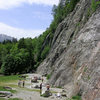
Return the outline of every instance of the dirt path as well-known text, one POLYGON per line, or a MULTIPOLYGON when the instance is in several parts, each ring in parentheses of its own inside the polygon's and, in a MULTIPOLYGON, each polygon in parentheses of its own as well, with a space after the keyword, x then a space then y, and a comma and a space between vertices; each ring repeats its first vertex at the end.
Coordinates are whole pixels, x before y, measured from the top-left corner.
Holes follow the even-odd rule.
MULTIPOLYGON (((54 92, 55 93, 51 94, 53 95, 48 98, 41 97, 40 94, 39 89, 32 88, 36 85, 39 85, 41 82, 41 80, 39 80, 39 83, 32 83, 31 85, 31 81, 30 81, 32 77, 37 76, 38 77, 42 77, 40 75, 36 74, 27 74, 28 76, 26 79, 25 83, 25 87, 23 88, 16 87, 15 89, 17 90, 17 93, 13 94, 12 98, 20 98, 24 100, 58 100, 58 99, 62 100, 66 100, 66 98, 62 97, 64 98, 58 98, 54 95, 58 94, 55 92, 61 92, 62 90, 63 89, 55 88, 51 88, 50 90, 54 92)), ((46 89, 45 84, 47 81, 45 77, 44 78, 44 85, 43 90, 45 90, 46 89)))

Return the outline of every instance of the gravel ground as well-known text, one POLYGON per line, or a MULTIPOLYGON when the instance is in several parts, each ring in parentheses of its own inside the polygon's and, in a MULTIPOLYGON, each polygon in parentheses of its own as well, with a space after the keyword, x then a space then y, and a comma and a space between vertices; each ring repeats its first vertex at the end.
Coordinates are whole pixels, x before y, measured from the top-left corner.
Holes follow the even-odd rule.
MULTIPOLYGON (((66 100, 66 98, 62 97, 64 98, 57 98, 56 94, 58 93, 53 93, 52 96, 48 97, 50 98, 45 98, 40 96, 39 89, 37 93, 37 91, 34 91, 37 89, 33 90, 35 89, 33 88, 35 85, 39 85, 41 82, 41 80, 39 80, 39 83, 32 83, 31 85, 31 78, 35 76, 40 77, 41 77, 41 75, 35 74, 27 74, 28 76, 26 79, 25 83, 25 87, 23 88, 19 88, 19 87, 14 89, 18 90, 16 91, 18 92, 11 97, 14 98, 20 98, 24 100, 58 100, 58 99, 62 100, 66 100)), ((52 88, 49 90, 56 92, 61 92, 62 90, 63 89, 56 88, 52 88)), ((43 90, 45 90, 46 89, 45 84, 47 81, 45 77, 44 78, 44 85, 43 90)))

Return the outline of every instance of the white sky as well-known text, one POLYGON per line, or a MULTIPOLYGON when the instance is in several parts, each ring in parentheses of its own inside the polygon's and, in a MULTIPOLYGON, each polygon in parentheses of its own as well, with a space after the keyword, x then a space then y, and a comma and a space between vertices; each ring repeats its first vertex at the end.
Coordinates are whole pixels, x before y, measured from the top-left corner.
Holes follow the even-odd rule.
POLYGON ((57 5, 59 1, 60 0, 0 0, 0 9, 7 9, 20 6, 24 3, 33 4, 33 3, 38 4, 42 4, 51 6, 55 4, 57 5))
POLYGON ((9 36, 15 37, 15 38, 19 39, 23 37, 25 38, 30 37, 34 38, 34 37, 38 36, 44 32, 46 30, 26 30, 12 27, 12 26, 7 25, 3 23, 0 23, 0 32, 1 34, 5 34, 9 36))
MULTIPOLYGON (((6 11, 9 12, 13 10, 13 9, 15 10, 19 8, 20 7, 21 7, 26 4, 30 5, 30 7, 35 5, 41 5, 38 7, 47 6, 51 8, 51 5, 52 7, 55 3, 57 5, 59 1, 60 0, 0 0, 0 12, 1 12, 0 14, 3 16, 2 19, 0 17, 1 22, 0 20, 0 34, 5 34, 9 36, 15 37, 15 38, 19 39, 23 37, 25 38, 27 37, 31 37, 33 38, 40 35, 41 34, 45 31, 43 27, 43 29, 39 27, 40 28, 34 28, 34 27, 31 29, 22 28, 13 26, 13 24, 12 26, 10 22, 9 24, 6 22, 10 21, 9 19, 11 19, 11 17, 9 17, 10 13, 7 15, 6 16, 6 11), (8 20, 6 20, 7 18, 8 20)), ((19 20, 18 20, 14 17, 15 18, 11 20, 12 21, 16 22, 17 24, 19 20)), ((46 20, 46 18, 49 18, 49 15, 46 13, 44 14, 46 17, 43 18, 46 20), (47 16, 45 15, 47 14, 47 16)), ((42 17, 44 16, 38 16, 42 19, 43 19, 42 17)), ((45 24, 47 23, 43 22, 44 25, 47 25, 45 24)), ((29 19, 26 19, 26 23, 27 25, 27 20, 29 19)), ((25 13, 27 11, 24 11, 24 15, 25 13)), ((18 15, 18 17, 20 16, 22 15, 18 15)), ((50 22, 48 21, 50 20, 46 21, 46 22, 50 22)), ((32 19, 33 21, 35 20, 33 19, 32 19)), ((33 22, 32 22, 32 23, 36 24, 33 22)), ((42 22, 38 23, 41 24, 41 23, 42 22)), ((46 26, 45 30, 47 28, 46 26)), ((41 9, 43 8, 38 8, 41 9)), ((29 7, 28 5, 27 7, 29 7)), ((28 8, 27 10, 29 10, 28 8)), ((42 11, 41 13, 43 13, 42 11)), ((16 12, 15 13, 16 15, 16 12)))

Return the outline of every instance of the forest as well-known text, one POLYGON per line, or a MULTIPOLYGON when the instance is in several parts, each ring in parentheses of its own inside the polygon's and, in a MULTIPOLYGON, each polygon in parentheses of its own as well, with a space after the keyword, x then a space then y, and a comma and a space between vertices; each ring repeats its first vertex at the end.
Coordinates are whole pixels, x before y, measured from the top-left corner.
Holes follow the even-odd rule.
POLYGON ((62 5, 60 2, 58 6, 54 5, 52 9, 53 20, 52 21, 49 27, 49 29, 48 27, 44 33, 39 36, 32 39, 33 38, 21 38, 20 40, 16 41, 6 41, 2 43, 0 43, 0 73, 5 74, 3 75, 19 74, 24 73, 31 72, 35 71, 41 62, 45 59, 49 52, 51 47, 53 37, 55 32, 58 25, 69 13, 73 11, 75 7, 79 0, 66 0, 65 5, 62 5))

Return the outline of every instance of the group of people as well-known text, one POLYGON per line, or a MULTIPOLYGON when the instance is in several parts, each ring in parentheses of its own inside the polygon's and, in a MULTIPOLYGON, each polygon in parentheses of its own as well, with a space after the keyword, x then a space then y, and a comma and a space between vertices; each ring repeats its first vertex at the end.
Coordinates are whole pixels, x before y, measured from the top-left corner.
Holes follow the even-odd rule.
POLYGON ((37 82, 38 78, 35 76, 31 78, 31 85, 33 82, 37 83, 38 81, 37 82))
MULTIPOLYGON (((40 85, 40 96, 42 92, 42 87, 44 79, 43 76, 41 79, 42 83, 40 85)), ((48 84, 46 86, 48 92, 50 89, 50 85, 48 84)))
POLYGON ((18 87, 23 87, 24 89, 25 84, 25 80, 21 80, 21 78, 18 82, 18 87))
MULTIPOLYGON (((23 87, 24 89, 25 85, 25 80, 23 80, 19 79, 18 83, 18 87, 21 87, 19 88, 23 87)), ((42 90, 44 79, 45 78, 41 77, 40 90, 40 95, 42 92, 42 90)), ((48 92, 50 88, 50 85, 48 84, 46 86, 48 92)), ((37 77, 35 77, 34 78, 37 82, 37 77)), ((32 77, 31 79, 31 84, 32 82, 32 77)))

